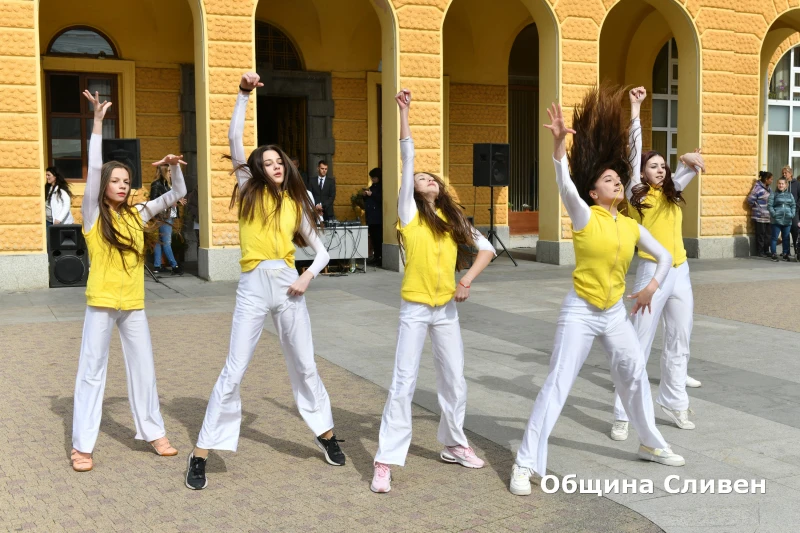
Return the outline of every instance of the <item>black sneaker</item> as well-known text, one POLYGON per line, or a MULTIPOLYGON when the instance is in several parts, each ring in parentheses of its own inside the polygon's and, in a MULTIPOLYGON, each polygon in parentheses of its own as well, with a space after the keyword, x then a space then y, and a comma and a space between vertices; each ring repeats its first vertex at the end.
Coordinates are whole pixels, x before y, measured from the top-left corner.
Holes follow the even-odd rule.
POLYGON ((185 484, 189 489, 196 490, 201 490, 207 487, 207 480, 205 472, 206 463, 206 459, 195 457, 192 452, 188 458, 188 466, 185 480, 185 484))
POLYGON ((777 254, 772 254, 771 259, 773 260, 771 261, 778 262, 779 260, 777 254))
POLYGON ((320 449, 324 452, 326 460, 330 465, 337 466, 341 466, 345 465, 346 459, 344 454, 340 448, 338 442, 346 442, 343 440, 338 440, 334 434, 330 439, 325 439, 320 437, 316 437, 315 442, 320 449))
POLYGON ((787 254, 783 254, 782 257, 786 262, 790 261, 790 258, 788 252, 787 254))
POLYGON ((184 273, 183 272, 182 268, 178 265, 172 267, 172 275, 181 275, 184 273))
POLYGON ((156 274, 163 273, 164 271, 162 267, 156 267, 154 266, 152 270, 153 273, 156 274))

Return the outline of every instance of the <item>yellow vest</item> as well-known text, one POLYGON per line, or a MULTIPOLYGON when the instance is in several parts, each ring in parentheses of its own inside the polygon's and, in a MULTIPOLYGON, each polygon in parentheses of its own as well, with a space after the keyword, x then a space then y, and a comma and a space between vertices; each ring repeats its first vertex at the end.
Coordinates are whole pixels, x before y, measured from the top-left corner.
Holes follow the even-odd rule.
MULTIPOLYGON (((104 240, 100 228, 102 221, 99 217, 92 228, 84 234, 91 264, 86 288, 87 305, 122 310, 143 309, 145 297, 144 284, 144 260, 138 261, 133 251, 124 253, 125 267, 123 265, 119 251, 104 240)), ((142 222, 140 214, 134 209, 134 215, 126 213, 120 215, 112 213, 113 224, 123 237, 131 239, 134 246, 140 253, 144 253, 144 236, 141 226, 142 222)))
POLYGON ((605 310, 616 304, 624 294, 625 286, 625 276, 633 256, 634 250, 639 238, 639 230, 637 222, 621 214, 614 218, 609 211, 599 206, 592 206, 590 219, 586 227, 578 231, 573 231, 573 241, 576 259, 576 267, 573 273, 574 289, 579 296, 596 307, 605 310))
MULTIPOLYGON (((684 263, 687 258, 682 236, 682 209, 677 205, 667 199, 660 188, 650 187, 645 203, 652 207, 643 210, 643 217, 633 208, 629 206, 628 211, 632 216, 636 220, 652 234, 654 238, 672 254, 673 260, 672 266, 676 267, 684 263)), ((656 262, 655 258, 639 249, 640 258, 656 262)))
POLYGON ((264 194, 264 211, 267 215, 267 221, 263 220, 257 212, 252 221, 239 220, 240 234, 240 244, 242 256, 240 263, 243 272, 251 271, 263 260, 283 259, 289 268, 294 268, 295 264, 294 254, 295 247, 292 241, 296 228, 296 218, 298 206, 290 197, 287 191, 283 191, 283 199, 279 220, 274 216, 275 202, 271 195, 265 189, 264 194))
MULTIPOLYGON (((417 213, 410 223, 403 228, 399 222, 397 227, 403 238, 405 253, 405 270, 401 288, 401 297, 406 301, 425 304, 431 306, 441 306, 450 301, 455 293, 455 272, 458 246, 450 234, 437 239, 431 229, 422 221, 417 213)), ((444 219, 441 211, 437 209, 437 215, 444 219)))

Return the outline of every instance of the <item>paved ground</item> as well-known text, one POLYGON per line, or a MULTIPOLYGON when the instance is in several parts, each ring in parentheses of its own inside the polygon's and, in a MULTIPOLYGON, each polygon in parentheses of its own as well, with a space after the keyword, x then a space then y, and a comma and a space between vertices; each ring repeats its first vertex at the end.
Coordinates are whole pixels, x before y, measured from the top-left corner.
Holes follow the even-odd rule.
MULTIPOLYGON (((551 439, 550 468, 558 475, 575 474, 584 479, 653 479, 656 493, 599 497, 535 492, 530 498, 512 497, 506 490, 510 466, 537 391, 546 374, 558 306, 570 285, 570 269, 522 261, 517 269, 501 258, 474 284, 472 300, 460 306, 467 356, 465 370, 470 388, 467 423, 471 440, 490 465, 479 472, 440 463, 438 456, 435 384, 431 356, 424 357, 416 397, 414 442, 407 468, 395 470, 392 494, 377 496, 368 491, 378 426, 393 363, 400 275, 385 271, 316 280, 308 296, 320 369, 332 399, 338 431, 349 460, 345 468, 327 467, 294 409, 285 368, 269 325, 243 386, 245 420, 239 452, 211 455, 208 491, 190 492, 182 487, 184 460, 199 429, 208 395, 226 354, 235 283, 206 283, 195 278, 167 279, 164 287, 148 281, 148 310, 155 348, 162 409, 171 440, 182 452, 178 458, 159 458, 134 439, 118 339, 113 342, 102 429, 96 452, 96 471, 78 475, 68 467, 73 388, 84 305, 82 289, 66 289, 0 294, 0 343, 4 353, 0 394, 0 495, 0 521, 8 530, 135 531, 146 530, 391 531, 657 531, 682 532, 797 531, 800 527, 800 456, 794 451, 800 438, 800 363, 796 354, 800 339, 791 304, 800 280, 800 265, 754 260, 692 261, 691 266, 697 304, 690 373, 705 384, 691 394, 698 430, 680 432, 657 413, 659 428, 689 464, 677 470, 635 460, 636 434, 621 444, 608 439, 612 394, 605 356, 597 345, 586 364, 551 439), (767 479, 767 495, 666 494, 662 480, 671 474, 700 479, 767 479)), ((658 383, 659 338, 648 368, 654 385, 658 383)))

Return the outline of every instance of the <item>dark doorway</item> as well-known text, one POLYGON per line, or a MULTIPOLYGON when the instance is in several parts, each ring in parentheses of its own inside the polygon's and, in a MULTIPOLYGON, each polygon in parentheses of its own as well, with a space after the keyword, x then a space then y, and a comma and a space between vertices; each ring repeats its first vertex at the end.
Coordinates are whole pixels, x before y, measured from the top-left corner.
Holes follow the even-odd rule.
POLYGON ((538 103, 539 98, 538 33, 535 25, 531 24, 522 30, 516 38, 509 59, 509 141, 511 152, 511 177, 509 189, 509 200, 512 211, 538 211, 538 138, 539 130, 538 103))
POLYGON ((307 99, 303 97, 281 96, 259 96, 258 101, 257 126, 258 130, 258 145, 277 144, 291 157, 297 157, 300 162, 301 171, 305 171, 305 163, 307 159, 307 138, 306 133, 307 99))

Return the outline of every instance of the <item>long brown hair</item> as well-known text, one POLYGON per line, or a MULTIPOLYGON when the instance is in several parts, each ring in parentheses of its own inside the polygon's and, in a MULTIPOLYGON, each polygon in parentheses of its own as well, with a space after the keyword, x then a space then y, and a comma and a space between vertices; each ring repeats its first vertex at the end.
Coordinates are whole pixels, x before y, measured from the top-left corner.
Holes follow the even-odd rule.
POLYGON ((45 171, 51 173, 55 178, 55 183, 53 184, 46 183, 45 190, 45 194, 48 201, 51 199, 53 193, 58 189, 65 191, 72 200, 73 195, 68 181, 64 177, 62 173, 55 167, 48 167, 45 171))
MULTIPOLYGON (((299 246, 309 246, 300 231, 302 218, 306 217, 312 228, 316 228, 316 217, 314 207, 309 199, 306 187, 298 170, 287 155, 279 146, 271 144, 261 146, 255 149, 248 158, 247 163, 239 165, 234 171, 243 170, 251 176, 240 190, 238 182, 232 193, 230 207, 232 208, 238 202, 238 217, 249 222, 258 217, 266 224, 273 216, 276 224, 279 224, 283 198, 282 191, 287 191, 290 197, 298 206, 295 226, 293 234, 293 242, 299 246), (264 168, 263 159, 264 153, 270 150, 277 152, 284 168, 284 181, 279 185, 268 176, 264 168), (264 194, 270 194, 275 202, 275 210, 271 213, 266 213, 264 209, 264 194)), ((233 159, 228 155, 224 155, 225 159, 233 159)))
MULTIPOLYGON (((125 253, 133 253, 137 264, 145 259, 143 253, 136 249, 134 239, 120 232, 113 223, 113 209, 107 204, 106 193, 113 170, 120 168, 126 171, 131 178, 133 171, 125 164, 118 161, 109 161, 102 166, 100 189, 98 194, 99 218, 101 237, 112 247, 118 250, 124 268, 127 273, 128 266, 125 260, 125 253)), ((119 214, 128 214, 128 217, 119 217, 134 231, 144 231, 143 226, 136 207, 128 204, 131 192, 130 187, 126 196, 119 206, 119 214)))
MULTIPOLYGON (((677 205, 685 201, 682 195, 681 191, 676 190, 674 182, 671 176, 671 170, 667 161, 661 153, 652 150, 643 154, 641 161, 641 167, 640 172, 644 175, 646 167, 648 161, 654 157, 661 157, 665 162, 665 176, 660 188, 663 194, 669 202, 677 205)), ((652 207, 643 202, 652 186, 643 179, 641 183, 632 188, 632 193, 633 197, 638 199, 640 208, 637 209, 642 217, 643 216, 642 209, 652 207)))
POLYGON ((160 180, 164 182, 168 186, 170 186, 170 182, 167 178, 167 173, 169 170, 169 165, 163 164, 165 165, 159 165, 156 169, 155 177, 153 182, 160 180))
MULTIPOLYGON (((594 202, 589 193, 595 189, 596 183, 606 170, 612 170, 618 174, 624 191, 630 181, 631 172, 629 140, 629 123, 623 119, 623 101, 626 91, 624 87, 604 82, 599 86, 593 87, 574 110, 572 126, 577 132, 573 137, 572 145, 568 153, 568 158, 572 179, 582 199, 591 206, 594 202)), ((634 197, 629 204, 638 209, 647 207, 634 197)))
MULTIPOLYGON (((469 265, 469 259, 475 255, 471 250, 475 245, 471 225, 459 207, 450 195, 444 182, 439 176, 430 173, 422 172, 435 180, 439 186, 439 193, 433 205, 429 204, 421 193, 414 191, 414 198, 418 210, 420 223, 429 227, 438 240, 450 234, 458 246, 456 266, 457 272, 469 265), (446 220, 438 216, 436 212, 437 208, 441 210, 446 220)), ((401 251, 404 252, 404 244, 401 232, 398 229, 397 236, 401 251)))

